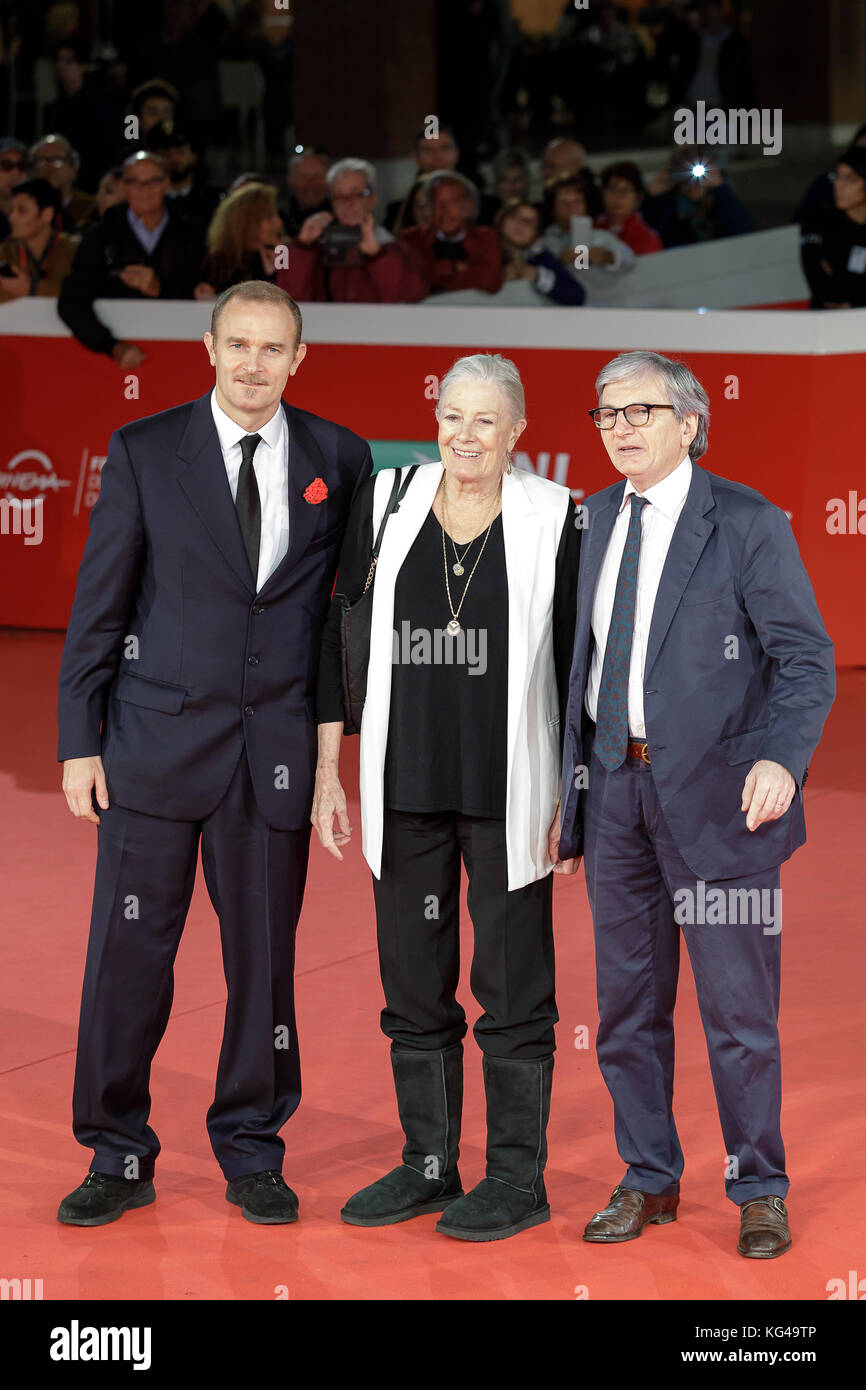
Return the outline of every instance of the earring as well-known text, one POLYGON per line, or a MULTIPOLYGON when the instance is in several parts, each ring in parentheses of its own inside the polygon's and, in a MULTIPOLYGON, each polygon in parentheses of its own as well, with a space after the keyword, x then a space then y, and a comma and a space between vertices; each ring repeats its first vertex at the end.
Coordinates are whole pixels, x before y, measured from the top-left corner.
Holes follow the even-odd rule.
POLYGON ((510 475, 513 471, 512 459, 512 455, 510 451, 506 455, 506 473, 510 475))

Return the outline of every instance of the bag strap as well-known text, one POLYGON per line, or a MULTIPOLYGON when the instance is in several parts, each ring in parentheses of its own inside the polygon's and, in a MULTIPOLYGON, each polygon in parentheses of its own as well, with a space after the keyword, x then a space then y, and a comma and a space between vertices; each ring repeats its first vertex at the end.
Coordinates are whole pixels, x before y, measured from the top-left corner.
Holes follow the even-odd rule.
POLYGON ((390 497, 379 527, 373 546, 370 567, 363 592, 366 593, 372 580, 382 542, 386 524, 390 516, 399 510, 399 506, 418 467, 417 463, 409 469, 404 481, 402 477, 402 469, 396 469, 390 497))

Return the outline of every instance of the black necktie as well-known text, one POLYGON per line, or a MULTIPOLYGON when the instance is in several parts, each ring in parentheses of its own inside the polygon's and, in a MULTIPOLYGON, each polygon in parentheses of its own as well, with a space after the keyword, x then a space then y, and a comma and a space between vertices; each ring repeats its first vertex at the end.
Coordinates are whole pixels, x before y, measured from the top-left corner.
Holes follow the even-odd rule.
POLYGON ((242 462, 239 473, 235 503, 241 531, 255 585, 257 584, 261 529, 261 507, 255 472, 253 466, 253 455, 261 438, 260 434, 250 434, 241 438, 242 462))

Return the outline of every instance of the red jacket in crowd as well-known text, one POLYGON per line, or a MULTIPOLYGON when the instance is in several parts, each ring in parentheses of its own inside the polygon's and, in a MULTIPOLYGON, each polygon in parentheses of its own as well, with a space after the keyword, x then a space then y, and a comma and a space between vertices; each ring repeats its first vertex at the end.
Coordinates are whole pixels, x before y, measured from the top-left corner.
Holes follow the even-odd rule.
MULTIPOLYGON (((615 232, 616 236, 633 250, 637 256, 663 251, 664 247, 661 237, 644 219, 640 213, 636 211, 629 215, 621 229, 615 232)), ((612 230, 607 214, 600 214, 593 222, 596 227, 612 230)))
POLYGON ((276 283, 296 300, 303 302, 414 303, 426 297, 430 290, 420 259, 407 247, 393 240, 381 244, 378 255, 371 257, 364 255, 360 264, 330 267, 323 266, 319 245, 304 246, 295 241, 289 244, 289 267, 278 270, 276 283))
POLYGON ((401 241, 409 244, 418 254, 422 262, 433 293, 472 288, 494 294, 502 287, 503 270, 501 246, 497 232, 491 227, 470 226, 461 241, 440 243, 440 249, 449 248, 449 255, 437 254, 437 237, 434 227, 423 228, 411 227, 402 233, 401 241))

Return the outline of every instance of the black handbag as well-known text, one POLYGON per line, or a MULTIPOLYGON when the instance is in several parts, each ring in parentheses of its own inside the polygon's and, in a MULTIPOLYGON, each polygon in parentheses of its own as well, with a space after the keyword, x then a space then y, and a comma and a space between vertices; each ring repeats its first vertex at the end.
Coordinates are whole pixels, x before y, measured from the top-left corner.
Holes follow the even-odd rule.
POLYGON ((418 465, 413 465, 402 483, 402 470, 396 470, 391 494, 374 542, 370 566, 362 594, 352 602, 345 594, 339 595, 341 602, 341 618, 340 622, 344 711, 344 734, 360 733, 361 721, 366 694, 370 644, 374 575, 387 520, 399 507, 418 465))

